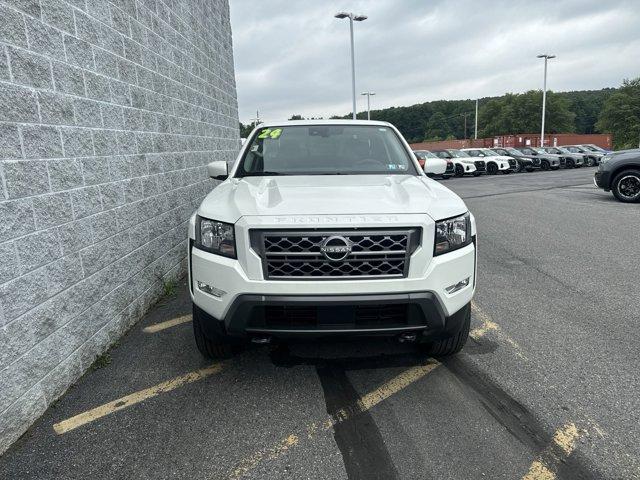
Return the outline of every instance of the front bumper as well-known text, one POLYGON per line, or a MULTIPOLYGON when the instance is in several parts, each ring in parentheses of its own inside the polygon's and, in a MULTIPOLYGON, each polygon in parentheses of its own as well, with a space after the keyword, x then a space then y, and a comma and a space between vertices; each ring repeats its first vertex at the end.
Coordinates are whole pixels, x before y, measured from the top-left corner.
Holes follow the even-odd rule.
MULTIPOLYGON (((469 304, 447 317, 435 294, 428 292, 414 292, 401 294, 357 295, 336 295, 332 296, 310 295, 239 295, 231 305, 224 320, 226 334, 238 338, 247 338, 253 336, 296 337, 316 337, 342 335, 396 335, 407 332, 414 332, 430 339, 449 336, 459 330, 465 318, 469 304), (385 312, 381 315, 371 314, 377 311, 385 312)), ((202 324, 206 335, 214 336, 219 330, 216 318, 211 317, 202 324)))
MULTIPOLYGON (((407 276, 403 278, 316 280, 303 279, 265 280, 262 268, 262 259, 249 245, 247 230, 258 227, 250 217, 244 217, 236 225, 236 234, 238 242, 238 260, 227 258, 197 249, 189 241, 189 281, 191 296, 194 303, 212 317, 224 323, 227 330, 235 335, 246 335, 248 327, 257 328, 256 317, 266 306, 291 305, 303 305, 330 306, 341 305, 346 307, 360 304, 362 300, 370 304, 388 305, 387 301, 411 305, 421 305, 419 311, 427 312, 421 317, 424 321, 407 325, 427 331, 434 325, 443 325, 444 320, 462 309, 470 302, 475 290, 476 277, 476 253, 475 242, 461 249, 434 257, 431 248, 418 247, 411 256, 407 276), (444 289, 468 278, 470 284, 451 294, 444 289), (198 288, 198 282, 214 287, 217 297, 198 288), (429 308, 423 307, 426 301, 434 306, 429 308)), ((398 218, 399 226, 416 225, 423 229, 423 237, 429 238, 434 234, 435 224, 424 216, 407 215, 398 218)), ((260 217, 259 223, 259 227, 265 227, 265 217, 260 217)), ((317 333, 323 333, 326 329, 322 326, 317 333)), ((315 333, 307 328, 304 333, 315 333)), ((475 225, 472 230, 475 239, 475 225)))
POLYGON ((594 175, 594 182, 595 186, 602 189, 606 191, 610 191, 610 173, 605 171, 596 171, 594 175))

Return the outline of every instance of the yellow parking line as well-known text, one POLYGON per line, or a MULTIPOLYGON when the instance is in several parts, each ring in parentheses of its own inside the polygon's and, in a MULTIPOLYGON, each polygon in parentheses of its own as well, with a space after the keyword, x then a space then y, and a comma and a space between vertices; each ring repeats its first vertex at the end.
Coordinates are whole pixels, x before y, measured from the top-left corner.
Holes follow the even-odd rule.
POLYGON ((260 450, 241 462, 232 472, 228 478, 236 480, 242 477, 257 466, 264 460, 274 460, 299 444, 301 438, 305 437, 310 440, 318 433, 328 430, 337 424, 341 423, 356 415, 367 411, 391 396, 425 376, 442 364, 434 360, 433 363, 412 367, 360 398, 356 404, 347 406, 341 409, 331 417, 319 422, 314 422, 303 428, 300 432, 289 435, 284 439, 271 448, 260 450))
MULTIPOLYGON (((273 460, 286 453, 293 448, 299 445, 302 439, 312 440, 317 434, 326 431, 356 415, 367 411, 396 393, 429 374, 441 364, 434 360, 428 364, 412 367, 360 398, 356 404, 343 407, 331 417, 308 424, 297 432, 289 435, 272 447, 260 450, 240 462, 227 477, 232 480, 238 480, 265 460, 273 460)), ((469 333, 476 339, 483 337, 490 331, 499 328, 488 315, 480 311, 480 315, 477 315, 477 306, 471 305, 476 309, 475 313, 482 322, 480 326, 469 333)))
POLYGON ((570 423, 558 430, 554 435, 552 443, 548 446, 532 464, 528 472, 521 480, 556 480, 556 469, 558 464, 566 459, 573 452, 577 440, 583 432, 578 429, 575 424, 570 423))
POLYGON ((219 372, 222 368, 222 364, 215 364, 208 367, 177 377, 154 386, 128 395, 72 417, 68 419, 53 425, 54 431, 59 435, 66 433, 81 426, 118 411, 163 393, 168 392, 182 386, 202 379, 219 372))
POLYGON ((181 324, 190 322, 192 319, 192 314, 179 317, 163 322, 151 325, 142 329, 146 333, 155 333, 181 324))

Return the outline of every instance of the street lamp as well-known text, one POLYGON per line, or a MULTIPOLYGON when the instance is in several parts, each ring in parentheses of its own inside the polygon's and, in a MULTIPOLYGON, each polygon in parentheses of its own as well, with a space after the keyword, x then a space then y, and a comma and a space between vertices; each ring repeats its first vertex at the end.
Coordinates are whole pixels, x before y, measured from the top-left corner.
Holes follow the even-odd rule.
POLYGON ((376 95, 375 92, 371 92, 367 91, 368 92, 362 92, 361 95, 366 95, 367 97, 367 120, 370 120, 370 96, 372 96, 376 95))
POLYGON ((367 16, 363 15, 356 15, 351 12, 340 12, 335 15, 335 18, 342 19, 349 18, 350 28, 351 61, 352 75, 352 97, 353 119, 356 120, 356 101, 355 78, 354 44, 353 23, 355 21, 363 21, 367 19, 367 16))
POLYGON ((541 133, 540 146, 544 148, 545 117, 546 109, 546 94, 547 86, 546 88, 547 78, 547 63, 549 59, 555 58, 555 55, 543 54, 539 54, 541 55, 537 55, 537 58, 544 58, 544 74, 543 95, 542 112, 541 133))

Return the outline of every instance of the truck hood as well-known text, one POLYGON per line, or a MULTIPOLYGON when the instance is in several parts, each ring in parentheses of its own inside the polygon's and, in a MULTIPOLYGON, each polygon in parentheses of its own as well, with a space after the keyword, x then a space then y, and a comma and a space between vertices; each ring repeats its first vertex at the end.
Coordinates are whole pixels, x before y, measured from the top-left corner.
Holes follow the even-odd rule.
POLYGON ((315 215, 366 214, 410 214, 421 213, 429 215, 435 220, 465 213, 467 208, 462 200, 450 190, 425 176, 397 175, 318 175, 313 176, 249 177, 228 179, 207 195, 197 211, 200 216, 230 223, 234 223, 244 216, 315 215))

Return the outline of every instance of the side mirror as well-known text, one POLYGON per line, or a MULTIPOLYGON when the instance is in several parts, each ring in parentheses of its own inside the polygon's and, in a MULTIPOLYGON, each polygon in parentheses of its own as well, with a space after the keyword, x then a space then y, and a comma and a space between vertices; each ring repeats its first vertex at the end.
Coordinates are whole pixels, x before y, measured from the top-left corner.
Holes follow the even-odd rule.
POLYGON ((434 168, 433 162, 429 162, 429 159, 426 159, 425 162, 423 169, 426 175, 435 175, 440 173, 441 172, 437 172, 434 168))
POLYGON ((217 180, 224 180, 228 178, 228 166, 226 161, 215 161, 207 164, 207 170, 208 176, 217 180))

